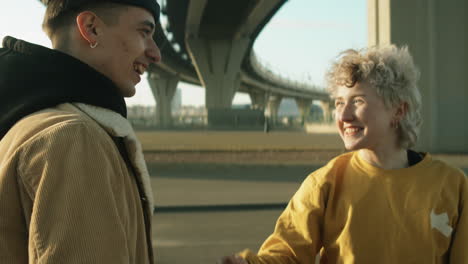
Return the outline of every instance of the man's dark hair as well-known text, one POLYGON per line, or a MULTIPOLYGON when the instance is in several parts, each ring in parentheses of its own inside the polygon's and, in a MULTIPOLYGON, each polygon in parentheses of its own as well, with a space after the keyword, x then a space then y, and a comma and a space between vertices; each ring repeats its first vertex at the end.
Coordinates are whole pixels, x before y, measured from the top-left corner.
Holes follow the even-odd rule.
POLYGON ((48 0, 47 6, 42 26, 43 29, 50 39, 60 31, 73 25, 78 14, 84 11, 91 11, 93 12, 108 25, 112 26, 118 23, 121 12, 126 9, 126 6, 120 4, 104 1, 97 1, 93 3, 84 5, 73 9, 64 9, 64 0, 48 0))

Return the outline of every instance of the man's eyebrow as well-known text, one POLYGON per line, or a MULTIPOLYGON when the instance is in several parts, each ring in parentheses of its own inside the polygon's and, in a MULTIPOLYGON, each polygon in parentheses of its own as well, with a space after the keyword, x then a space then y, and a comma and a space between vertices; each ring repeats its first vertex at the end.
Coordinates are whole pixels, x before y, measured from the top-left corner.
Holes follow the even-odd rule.
POLYGON ((155 28, 155 24, 152 22, 148 20, 145 20, 139 23, 142 25, 144 25, 150 27, 152 31, 153 29, 153 32, 155 28))

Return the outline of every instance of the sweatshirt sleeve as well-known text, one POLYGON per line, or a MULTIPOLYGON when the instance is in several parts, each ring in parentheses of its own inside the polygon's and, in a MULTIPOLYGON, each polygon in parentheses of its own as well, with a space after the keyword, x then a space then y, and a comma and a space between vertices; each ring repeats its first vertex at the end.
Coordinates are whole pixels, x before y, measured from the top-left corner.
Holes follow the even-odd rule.
POLYGON ((307 178, 293 197, 286 208, 277 221, 273 234, 268 237, 259 250, 258 255, 253 254, 249 251, 245 251, 239 254, 247 260, 249 264, 291 264, 314 263, 318 253, 322 247, 322 243, 321 239, 326 196, 327 191, 326 189, 327 185, 320 186, 316 181, 315 176, 315 172, 307 178))
POLYGON ((106 139, 103 131, 99 131, 80 122, 71 122, 50 128, 24 147, 20 168, 21 179, 30 197, 33 202, 29 228, 29 248, 30 260, 35 259, 38 263, 49 264, 67 263, 71 264, 86 263, 129 263, 127 240, 123 220, 119 213, 116 197, 123 194, 117 192, 119 187, 115 185, 115 176, 122 174, 121 163, 112 148, 111 139, 106 139))
POLYGON ((459 216, 453 237, 450 252, 450 264, 468 263, 468 252, 467 248, 468 242, 468 179, 465 175, 462 179, 460 196, 459 211, 459 216))

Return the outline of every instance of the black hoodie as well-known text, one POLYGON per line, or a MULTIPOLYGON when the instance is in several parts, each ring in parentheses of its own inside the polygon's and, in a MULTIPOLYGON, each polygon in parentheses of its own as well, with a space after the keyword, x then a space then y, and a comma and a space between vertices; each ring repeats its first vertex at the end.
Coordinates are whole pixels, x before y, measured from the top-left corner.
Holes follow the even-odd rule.
POLYGON ((3 41, 3 48, 0 48, 0 141, 12 126, 23 117, 37 111, 55 106, 62 103, 73 102, 84 103, 109 109, 126 117, 126 105, 116 86, 111 80, 88 65, 73 57, 64 53, 10 37, 5 37, 3 41))

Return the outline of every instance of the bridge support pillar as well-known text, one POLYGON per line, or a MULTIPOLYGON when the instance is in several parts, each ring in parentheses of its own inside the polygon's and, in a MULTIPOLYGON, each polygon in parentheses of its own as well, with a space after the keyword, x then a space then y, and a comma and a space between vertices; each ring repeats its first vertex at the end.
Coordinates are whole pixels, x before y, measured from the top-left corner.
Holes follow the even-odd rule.
POLYGON ((177 86, 179 81, 179 77, 174 75, 165 74, 157 72, 158 73, 150 73, 148 76, 148 81, 150 85, 153 95, 156 101, 156 117, 159 125, 163 128, 168 128, 172 126, 172 101, 176 91, 177 86))
POLYGON ((321 109, 322 107, 323 117, 323 121, 324 123, 328 123, 332 121, 332 115, 331 102, 329 101, 320 101, 321 109))
POLYGON ((467 49, 468 45, 468 33, 466 26, 468 19, 468 2, 455 0, 438 1, 434 0, 419 1, 368 0, 369 36, 369 44, 373 45, 393 43, 400 45, 407 45, 421 73, 421 78, 418 83, 422 96, 422 112, 423 122, 417 148, 424 151, 439 152, 468 152, 468 125, 458 118, 468 116, 468 107, 466 103, 468 96, 468 76, 466 72, 468 65, 467 49))
POLYGON ((263 92, 249 92, 249 94, 252 104, 252 109, 261 110, 265 110, 267 101, 267 93, 263 92))
POLYGON ((279 107, 281 103, 282 99, 282 97, 278 95, 273 95, 275 96, 269 96, 268 100, 267 105, 266 113, 270 121, 273 125, 276 125, 278 122, 278 117, 279 107))
POLYGON ((201 81, 206 90, 206 107, 209 109, 222 109, 231 108, 233 98, 240 85, 240 69, 242 60, 250 42, 248 38, 230 39, 214 39, 202 38, 191 35, 186 38, 189 52, 201 81))
POLYGON ((305 125, 307 118, 310 114, 311 104, 312 106, 312 101, 313 100, 309 99, 296 98, 295 100, 298 107, 299 112, 301 117, 301 125, 305 125))

